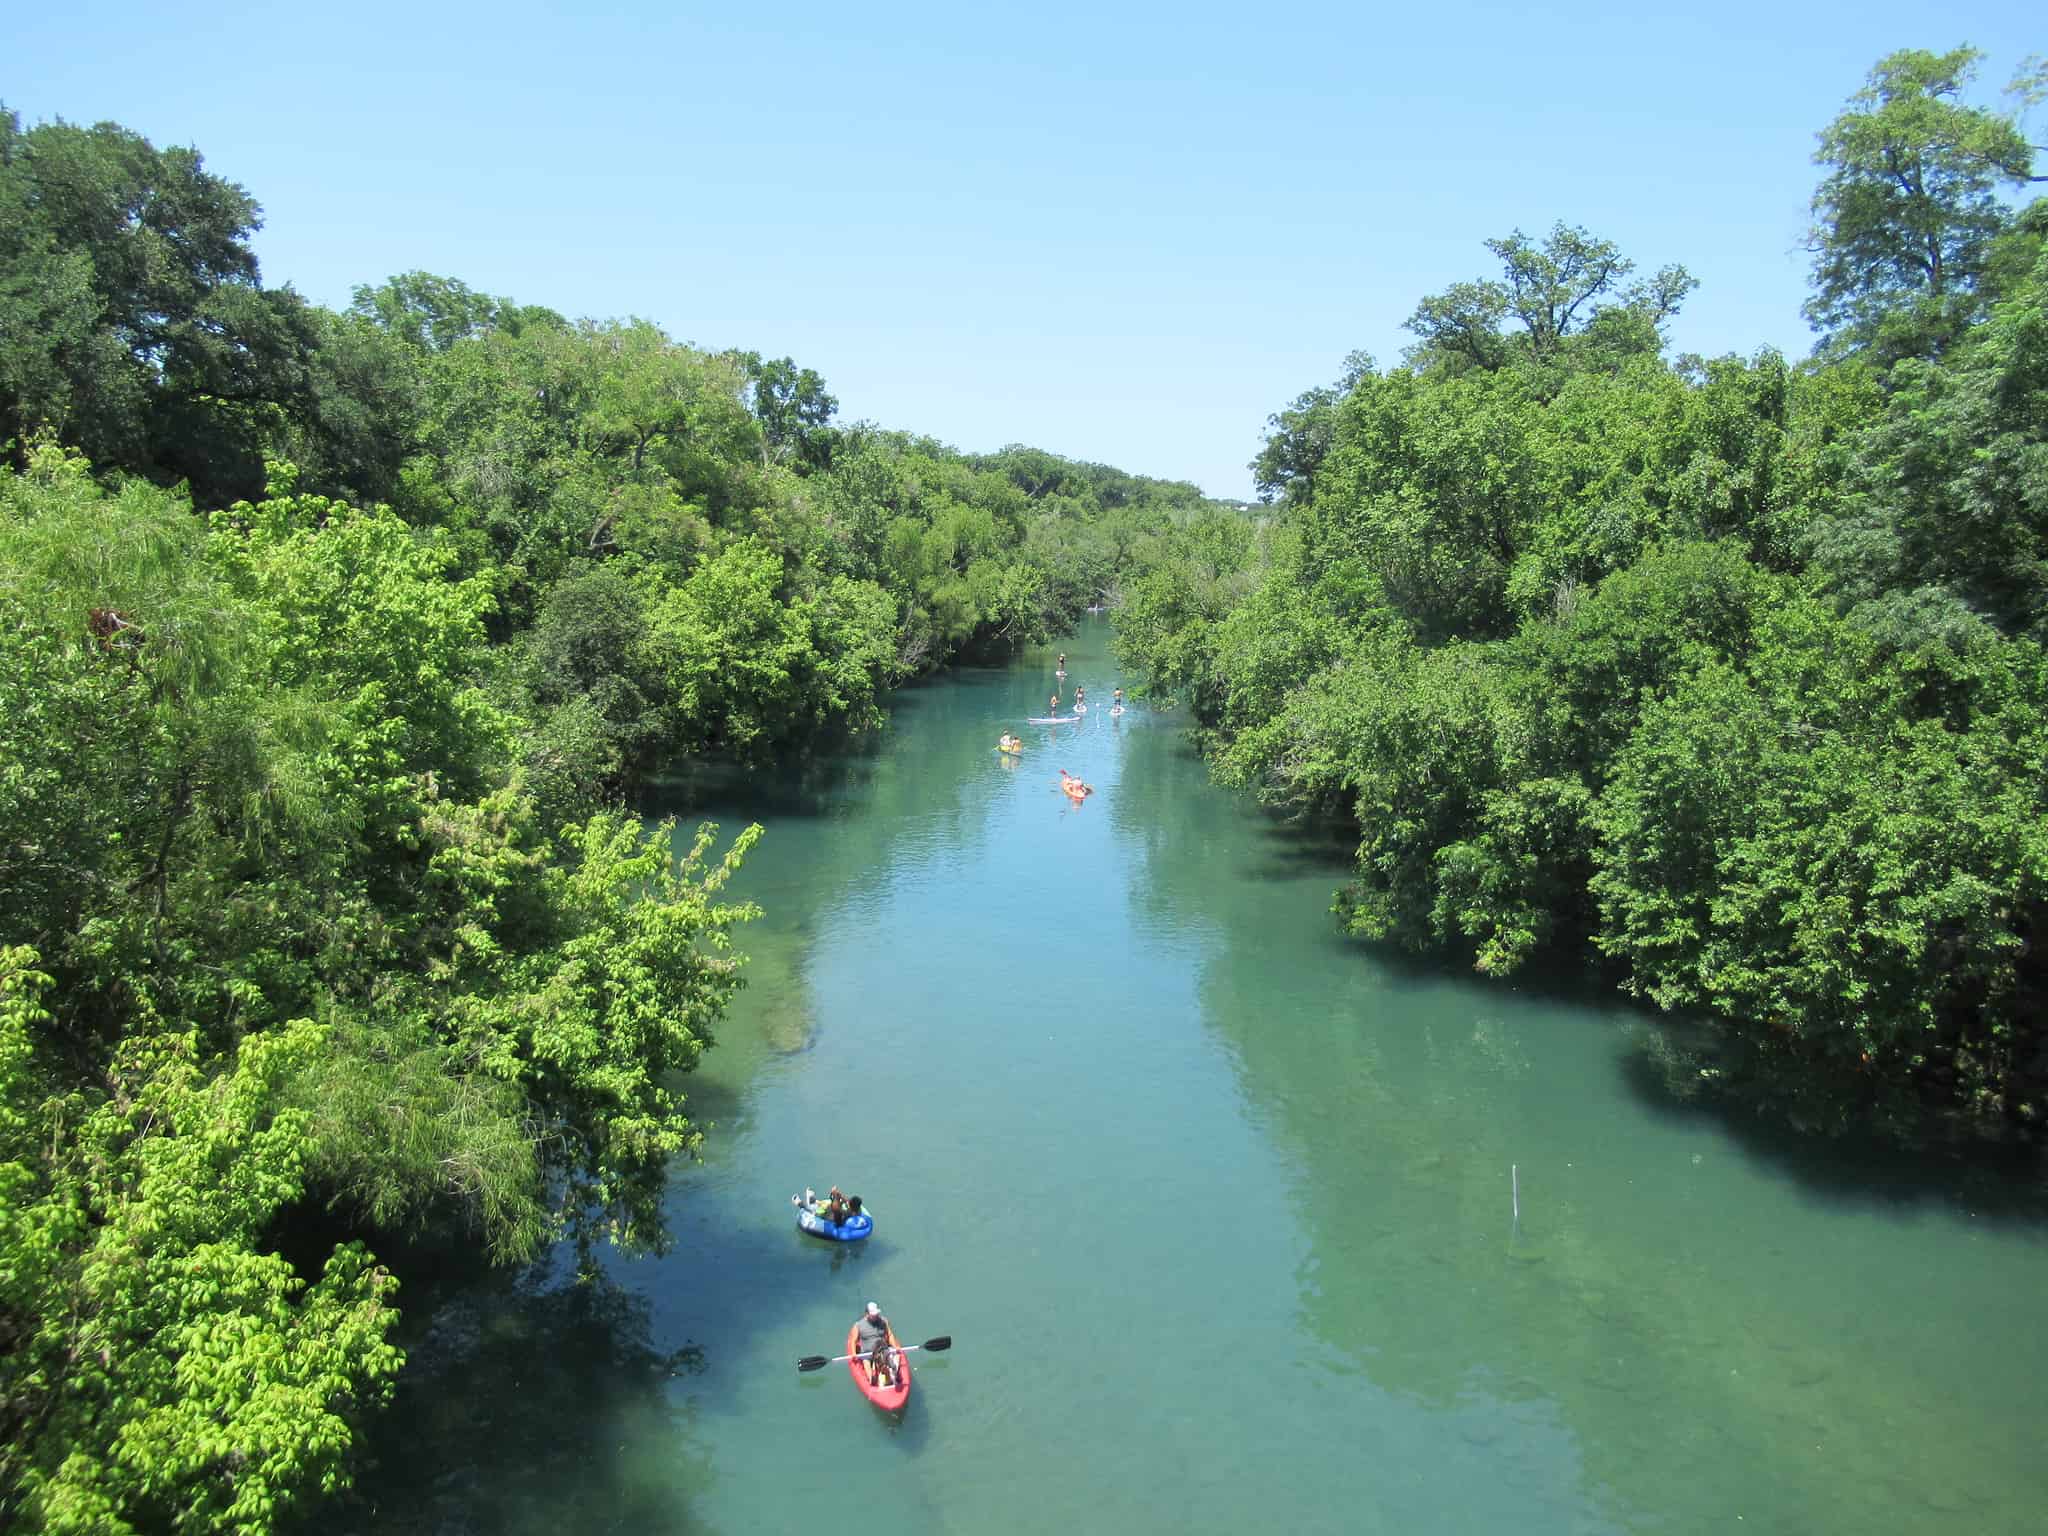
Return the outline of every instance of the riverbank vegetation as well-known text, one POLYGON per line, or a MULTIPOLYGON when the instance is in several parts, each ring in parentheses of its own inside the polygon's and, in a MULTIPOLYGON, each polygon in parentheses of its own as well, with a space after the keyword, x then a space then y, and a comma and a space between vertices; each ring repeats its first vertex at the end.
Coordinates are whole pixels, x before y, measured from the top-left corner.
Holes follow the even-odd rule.
POLYGON ((1892 54, 1821 136, 1811 238, 1813 356, 1667 357, 1663 329, 1695 284, 1678 265, 1645 277, 1615 245, 1573 226, 1488 242, 1498 268, 1422 300, 1407 323, 1417 341, 1395 367, 1354 356, 1340 379, 1279 411, 1254 469, 1271 512, 1250 522, 1215 515, 1174 530, 1118 615, 1123 658, 1191 707, 1218 778, 1305 813, 1349 819, 1358 830, 1357 871, 1339 906, 1354 932, 1419 948, 1464 947, 1482 972, 1509 976, 1542 952, 1590 955, 1636 997, 1717 1023, 1724 1049, 1672 1058, 1683 1091, 1739 1078, 1805 1124, 1930 1099, 1980 1121, 2037 1134, 2048 1108, 2048 438, 2048 200, 2014 201, 2037 176, 2016 109, 2042 98, 2040 69, 2015 80, 2013 111, 1967 104, 1977 54, 1892 54))
POLYGON ((457 1251, 507 1263, 563 1238, 658 1248, 665 1165, 700 1142, 675 1076, 698 1060, 740 975, 731 933, 751 912, 721 894, 754 837, 648 835, 623 805, 648 771, 698 753, 754 762, 875 726, 888 688, 949 661, 1049 636, 1123 579, 1137 545, 1203 505, 1197 491, 1021 448, 976 457, 907 433, 839 423, 822 379, 790 360, 681 344, 644 321, 579 321, 418 272, 363 287, 344 313, 263 284, 248 243, 259 207, 191 150, 161 150, 120 126, 28 126, 0 111, 0 1068, 0 1525, 25 1531, 262 1530, 344 1484, 356 1423, 384 1397, 402 1358, 392 1339, 405 1256, 457 1251))

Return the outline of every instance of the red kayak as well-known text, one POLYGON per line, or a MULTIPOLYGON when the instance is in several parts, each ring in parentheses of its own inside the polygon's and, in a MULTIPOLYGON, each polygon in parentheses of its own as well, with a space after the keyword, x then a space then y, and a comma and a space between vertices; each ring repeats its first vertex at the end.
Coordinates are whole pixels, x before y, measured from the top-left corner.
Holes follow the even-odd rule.
POLYGON ((889 1343, 895 1351, 896 1370, 894 1379, 890 1384, 878 1387, 869 1382, 867 1362, 859 1354, 859 1331, 857 1323, 850 1328, 846 1344, 846 1354, 856 1357, 848 1360, 849 1370, 860 1393, 879 1409, 892 1413, 902 1412, 907 1403, 911 1385, 911 1367, 891 1326, 888 1333, 889 1343))

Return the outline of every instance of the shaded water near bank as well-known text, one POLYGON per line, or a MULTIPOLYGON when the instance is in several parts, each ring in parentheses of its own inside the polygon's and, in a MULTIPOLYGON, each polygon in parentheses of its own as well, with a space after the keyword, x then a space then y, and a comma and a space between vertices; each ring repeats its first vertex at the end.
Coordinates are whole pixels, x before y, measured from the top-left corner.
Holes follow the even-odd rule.
POLYGON ((826 1522, 840 1532, 1575 1532, 2040 1530, 2048 1488, 2037 1428, 2048 1401, 2048 1222, 2026 1177, 1785 1138, 1669 1101, 1640 1062, 1643 1019, 1605 1001, 1514 989, 1410 964, 1341 938, 1327 910, 1343 857, 1209 785, 1173 714, 1110 715, 1106 627, 1065 642, 1093 705, 1083 726, 1030 727, 1052 684, 1048 654, 898 695, 890 731, 871 751, 779 777, 671 788, 684 819, 768 827, 735 888, 767 913, 741 935, 751 979, 690 1090, 694 1115, 714 1122, 704 1161, 673 1174, 674 1251, 573 1283, 563 1263, 446 1299, 423 1335, 351 1517, 363 1529, 760 1533, 826 1522), (872 1296, 909 1340, 950 1333, 953 1351, 921 1358, 909 1412, 892 1422, 857 1398, 841 1366, 799 1375, 796 1356, 838 1353, 849 1321, 872 1296), (841 1248, 796 1233, 789 1193, 835 1181, 873 1202, 875 1237, 841 1248), (1057 791, 1062 766, 1096 787, 1078 807, 1057 791), (1025 737, 1021 761, 992 750, 1005 727, 1025 737))

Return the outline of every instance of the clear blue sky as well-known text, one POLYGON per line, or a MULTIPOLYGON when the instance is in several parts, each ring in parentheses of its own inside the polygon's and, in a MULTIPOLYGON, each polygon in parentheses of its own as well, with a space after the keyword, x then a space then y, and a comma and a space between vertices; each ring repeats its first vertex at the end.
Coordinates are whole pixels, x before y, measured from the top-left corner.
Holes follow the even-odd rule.
POLYGON ((1990 103, 2026 53, 2048 51, 2039 4, 1757 4, 1335 4, 928 6, 491 5, 186 6, 77 0, 13 14, 0 60, 0 98, 27 122, 116 120, 162 146, 190 144, 263 203, 263 277, 338 308, 356 285, 417 267, 575 316, 646 316, 682 340, 790 355, 823 373, 847 417, 915 429, 973 451, 1019 442, 1243 496, 1266 417, 1362 347, 1390 363, 1409 339, 1400 325, 1422 295, 1496 270, 1482 239, 1565 220, 1617 241, 1644 271, 1681 261, 1703 282, 1672 330, 1681 351, 1806 350, 1804 230, 1815 136, 1887 51, 1971 42, 1987 52, 1978 98, 1990 103))

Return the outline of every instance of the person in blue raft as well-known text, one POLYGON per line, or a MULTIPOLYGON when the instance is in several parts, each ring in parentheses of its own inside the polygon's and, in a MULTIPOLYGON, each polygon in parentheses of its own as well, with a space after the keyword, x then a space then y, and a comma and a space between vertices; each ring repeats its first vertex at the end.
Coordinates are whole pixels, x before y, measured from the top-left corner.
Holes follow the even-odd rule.
POLYGON ((822 1201, 808 1187, 801 1196, 793 1195, 792 1202, 799 1211, 799 1225, 808 1232, 845 1241, 863 1238, 872 1230, 872 1220, 864 1210, 861 1196, 846 1196, 835 1184, 822 1201))
POLYGON ((846 1219, 849 1201, 837 1185, 833 1185, 823 1201, 816 1200, 814 1191, 807 1187, 800 1205, 808 1208, 822 1220, 838 1225, 846 1219))

